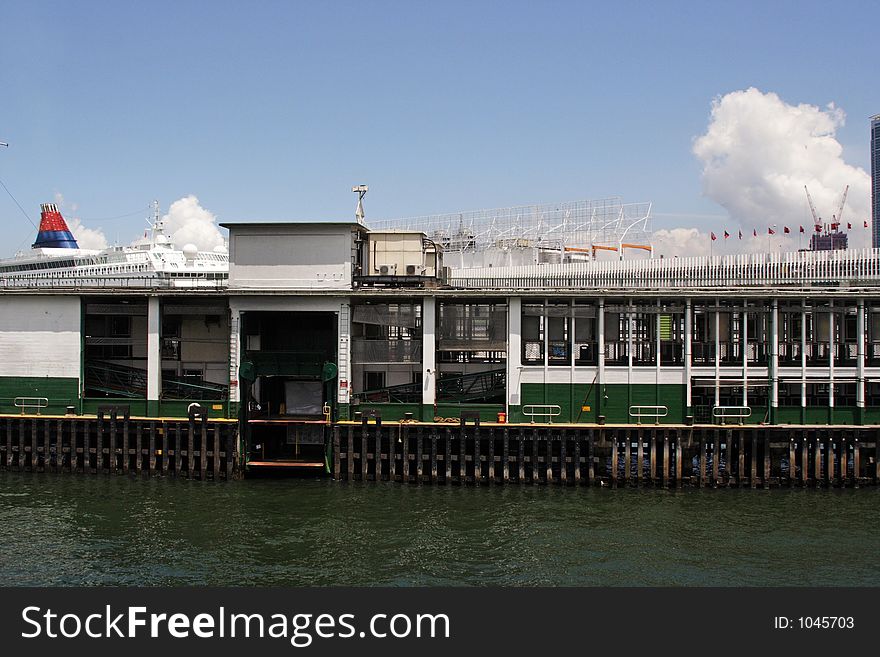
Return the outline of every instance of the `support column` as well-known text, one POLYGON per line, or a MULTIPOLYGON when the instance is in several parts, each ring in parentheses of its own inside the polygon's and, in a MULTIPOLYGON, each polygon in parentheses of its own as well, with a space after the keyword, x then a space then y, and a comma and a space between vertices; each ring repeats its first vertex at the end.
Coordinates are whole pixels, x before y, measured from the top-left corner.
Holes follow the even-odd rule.
POLYGON ((770 384, 770 423, 775 424, 777 420, 778 402, 778 299, 774 298, 772 302, 771 319, 771 332, 769 372, 770 384))
POLYGON ((239 406, 241 402, 241 393, 238 372, 241 357, 240 348, 240 321, 241 315, 238 309, 230 307, 229 334, 229 417, 237 417, 239 406))
POLYGON ((436 401, 436 386, 439 376, 436 370, 436 328, 437 322, 436 297, 424 297, 422 311, 422 376, 423 383, 422 398, 422 421, 432 421, 435 415, 436 401))
POLYGON ((604 299, 600 298, 598 301, 597 324, 597 383, 598 387, 597 400, 597 416, 604 414, 605 378, 605 325, 604 316, 605 312, 604 299))
POLYGON ((720 406, 720 378, 721 356, 720 333, 720 304, 719 299, 715 298, 715 332, 715 395, 714 406, 720 406))
POLYGON ((351 368, 351 308, 348 300, 342 300, 340 304, 338 315, 338 327, 336 399, 339 419, 349 419, 351 382, 350 378, 351 368))
POLYGON ((863 298, 857 301, 857 387, 856 391, 857 423, 864 424, 865 408, 865 362, 866 340, 865 309, 863 298))
POLYGON ((507 360, 506 383, 506 410, 508 421, 512 421, 511 412, 516 412, 521 405, 521 394, 520 390, 522 369, 522 297, 510 297, 508 303, 507 360))
POLYGON ((806 352, 807 340, 806 315, 806 300, 802 298, 801 321, 801 422, 803 425, 806 421, 806 386, 807 356, 806 352))
POLYGON ((691 374, 692 362, 692 336, 693 330, 692 303, 691 299, 685 299, 685 325, 684 348, 684 372, 686 395, 686 415, 693 415, 692 400, 692 378, 691 374))
POLYGON ((829 414, 828 421, 833 424, 834 420, 834 408, 835 404, 834 385, 834 367, 835 363, 834 352, 835 345, 834 332, 834 303, 832 299, 829 301, 828 326, 829 334, 828 338, 829 352, 829 414))
POLYGON ((743 300, 743 310, 741 313, 741 327, 740 336, 742 352, 742 363, 743 383, 742 402, 743 406, 748 406, 748 347, 748 305, 747 300, 743 300))
POLYGON ((159 402, 161 391, 161 321, 160 298, 151 295, 148 299, 147 337, 147 412, 148 416, 159 416, 159 402))

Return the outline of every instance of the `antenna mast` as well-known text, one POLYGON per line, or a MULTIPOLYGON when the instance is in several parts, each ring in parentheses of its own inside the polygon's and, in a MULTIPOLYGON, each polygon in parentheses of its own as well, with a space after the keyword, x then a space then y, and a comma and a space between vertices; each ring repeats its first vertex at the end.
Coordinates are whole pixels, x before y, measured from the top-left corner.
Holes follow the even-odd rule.
POLYGON ((358 194, 358 202, 355 215, 357 221, 360 225, 364 225, 365 214, 362 202, 364 197, 368 191, 368 186, 363 184, 352 187, 352 192, 358 194))

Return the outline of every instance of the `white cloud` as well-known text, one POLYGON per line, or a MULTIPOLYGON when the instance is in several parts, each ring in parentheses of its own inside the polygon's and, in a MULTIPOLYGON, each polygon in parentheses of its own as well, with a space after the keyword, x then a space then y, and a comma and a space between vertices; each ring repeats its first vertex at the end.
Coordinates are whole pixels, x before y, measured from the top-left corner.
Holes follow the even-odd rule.
POLYGON ((196 245, 201 251, 211 251, 216 247, 224 244, 223 236, 216 222, 216 216, 208 210, 201 206, 197 197, 193 195, 189 195, 172 203, 167 214, 163 218, 166 223, 166 229, 177 248, 181 248, 186 244, 191 243, 196 245))
MULTIPOLYGON (((853 229, 849 234, 851 247, 868 246, 870 239, 869 231, 863 228, 863 221, 869 217, 870 177, 863 169, 847 164, 842 158, 843 148, 835 138, 836 130, 844 124, 846 114, 832 103, 825 109, 806 104, 789 105, 774 93, 765 93, 752 88, 743 91, 732 92, 713 100, 710 122, 706 133, 694 140, 693 151, 703 166, 702 176, 704 193, 726 209, 736 226, 751 234, 753 226, 765 237, 768 225, 777 224, 779 234, 786 224, 795 231, 802 224, 808 232, 813 224, 803 187, 807 184, 821 218, 828 222, 836 211, 845 185, 850 187, 842 222, 852 221, 853 229)), ((768 250, 760 236, 751 246, 756 250, 768 250)), ((792 250, 797 248, 797 233, 791 238, 792 250)))
POLYGON ((77 212, 79 206, 75 203, 66 203, 62 193, 56 192, 54 195, 55 202, 61 211, 70 230, 77 242, 79 248, 100 250, 108 247, 108 241, 102 229, 94 229, 84 226, 79 218, 75 216, 65 216, 69 213, 72 214, 77 212))

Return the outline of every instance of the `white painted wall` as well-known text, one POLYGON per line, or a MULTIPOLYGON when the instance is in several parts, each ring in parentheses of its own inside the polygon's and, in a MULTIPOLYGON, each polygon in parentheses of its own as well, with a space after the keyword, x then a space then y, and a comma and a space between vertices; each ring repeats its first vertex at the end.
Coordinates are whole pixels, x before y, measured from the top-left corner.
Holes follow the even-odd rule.
POLYGON ((0 376, 63 377, 80 378, 81 331, 81 299, 77 296, 0 296, 0 376))
POLYGON ((352 228, 344 224, 306 225, 280 224, 275 226, 231 227, 230 232, 230 263, 229 288, 274 289, 351 288, 352 228))

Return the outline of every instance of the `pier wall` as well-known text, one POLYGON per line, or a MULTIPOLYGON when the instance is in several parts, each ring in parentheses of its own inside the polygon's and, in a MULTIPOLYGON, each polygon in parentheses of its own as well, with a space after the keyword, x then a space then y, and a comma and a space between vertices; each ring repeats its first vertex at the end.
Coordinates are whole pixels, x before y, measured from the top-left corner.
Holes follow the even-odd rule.
POLYGON ((338 480, 471 485, 498 484, 549 484, 566 486, 649 487, 804 487, 827 488, 877 485, 880 475, 879 428, 744 426, 721 427, 707 426, 580 427, 543 425, 447 425, 350 423, 333 427, 333 475, 338 480))
POLYGON ((242 473, 238 445, 238 423, 208 419, 151 419, 109 415, 102 417, 36 416, 0 416, 0 470, 41 472, 152 476, 163 475, 205 480, 232 480, 242 473))

